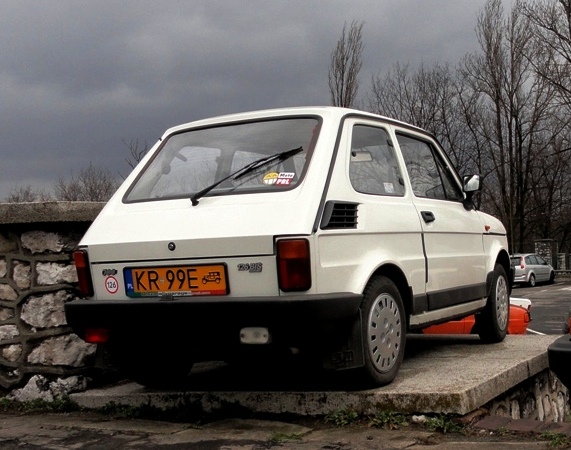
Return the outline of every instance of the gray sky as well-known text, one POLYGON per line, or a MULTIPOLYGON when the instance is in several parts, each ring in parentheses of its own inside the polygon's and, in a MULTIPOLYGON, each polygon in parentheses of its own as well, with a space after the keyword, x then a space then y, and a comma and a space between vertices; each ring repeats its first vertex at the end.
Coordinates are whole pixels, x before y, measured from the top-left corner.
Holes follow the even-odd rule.
POLYGON ((475 27, 477 15, 486 0, 236 0, 172 1, 128 0, 114 1, 92 0, 1 0, 0 8, 0 201, 16 187, 50 188, 58 178, 77 174, 90 163, 126 175, 130 169, 125 161, 130 152, 123 142, 135 139, 153 145, 166 128, 204 117, 248 110, 290 106, 330 104, 327 76, 330 55, 340 36, 344 22, 364 21, 363 40, 365 46, 359 95, 364 95, 369 90, 371 76, 386 71, 396 62, 415 64, 441 62, 455 63, 467 53, 477 50, 475 27))

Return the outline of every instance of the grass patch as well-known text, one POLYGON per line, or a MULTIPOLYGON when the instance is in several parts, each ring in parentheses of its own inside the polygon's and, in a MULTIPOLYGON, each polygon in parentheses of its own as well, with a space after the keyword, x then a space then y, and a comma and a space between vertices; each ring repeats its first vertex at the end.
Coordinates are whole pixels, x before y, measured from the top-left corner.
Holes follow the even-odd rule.
POLYGON ((437 431, 443 433, 455 433, 463 431, 464 427, 455 421, 454 422, 454 417, 446 415, 439 415, 435 417, 428 417, 426 420, 425 425, 429 430, 433 431, 437 431))
POLYGON ((354 424, 359 421, 360 417, 356 411, 348 409, 344 409, 328 414, 325 418, 325 423, 331 423, 338 427, 342 427, 354 424))
POLYGON ((381 411, 370 418, 370 423, 372 427, 376 428, 389 429, 393 430, 398 429, 404 426, 408 426, 409 422, 407 416, 401 413, 394 411, 381 411))
POLYGON ((548 446, 551 448, 569 448, 571 442, 571 438, 565 434, 561 433, 549 432, 542 433, 540 436, 541 439, 548 441, 548 446))

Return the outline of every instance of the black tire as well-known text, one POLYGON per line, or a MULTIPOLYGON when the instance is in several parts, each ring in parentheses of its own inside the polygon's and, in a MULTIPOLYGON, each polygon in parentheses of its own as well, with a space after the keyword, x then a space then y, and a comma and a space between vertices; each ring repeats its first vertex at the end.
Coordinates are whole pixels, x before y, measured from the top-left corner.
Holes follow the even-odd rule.
POLYGON ((493 275, 491 290, 487 302, 486 307, 480 313, 476 315, 476 323, 479 335, 481 340, 486 343, 495 343, 500 342, 506 337, 509 320, 509 293, 507 277, 504 268, 500 264, 496 264, 493 275))
POLYGON ((364 297, 361 305, 362 317, 362 333, 364 345, 365 365, 360 370, 361 381, 368 385, 382 386, 390 383, 396 377, 404 357, 406 338, 406 323, 405 310, 399 290, 391 280, 384 276, 375 276, 369 283, 364 292, 364 297))
POLYGON ((528 283, 530 287, 535 287, 536 285, 536 279, 534 274, 532 273, 529 278, 528 283))
POLYGON ((549 284, 553 284, 555 280, 555 275, 554 271, 551 271, 549 280, 549 284))

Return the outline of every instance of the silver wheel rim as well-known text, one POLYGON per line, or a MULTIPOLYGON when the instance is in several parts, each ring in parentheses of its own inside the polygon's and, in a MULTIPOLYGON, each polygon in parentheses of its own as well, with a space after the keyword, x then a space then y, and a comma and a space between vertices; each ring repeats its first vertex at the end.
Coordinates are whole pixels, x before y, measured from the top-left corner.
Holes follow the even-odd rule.
POLYGON ((509 308, 509 298, 506 280, 503 276, 499 276, 496 285, 496 313, 498 321, 498 325, 501 330, 507 329, 508 314, 509 308))
POLYGON ((394 297, 384 292, 375 299, 369 313, 367 325, 367 330, 368 348, 370 359, 376 370, 382 373, 390 371, 397 361, 402 343, 401 320, 400 312, 394 297))

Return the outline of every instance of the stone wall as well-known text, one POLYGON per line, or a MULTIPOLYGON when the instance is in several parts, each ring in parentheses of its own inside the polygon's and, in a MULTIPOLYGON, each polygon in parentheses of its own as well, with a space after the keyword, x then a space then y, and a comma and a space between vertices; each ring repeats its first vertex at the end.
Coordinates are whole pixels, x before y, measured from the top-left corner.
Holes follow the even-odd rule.
POLYGON ((76 274, 71 255, 83 234, 104 204, 85 202, 48 202, 44 203, 0 204, 0 387, 10 391, 41 383, 53 383, 52 390, 61 390, 63 386, 81 383, 81 377, 91 365, 96 346, 84 342, 72 333, 66 322, 63 305, 76 296, 76 274))
POLYGON ((552 371, 546 369, 511 389, 485 406, 490 415, 508 417, 515 419, 530 419, 549 422, 561 422, 565 421, 570 412, 569 393, 552 371))

